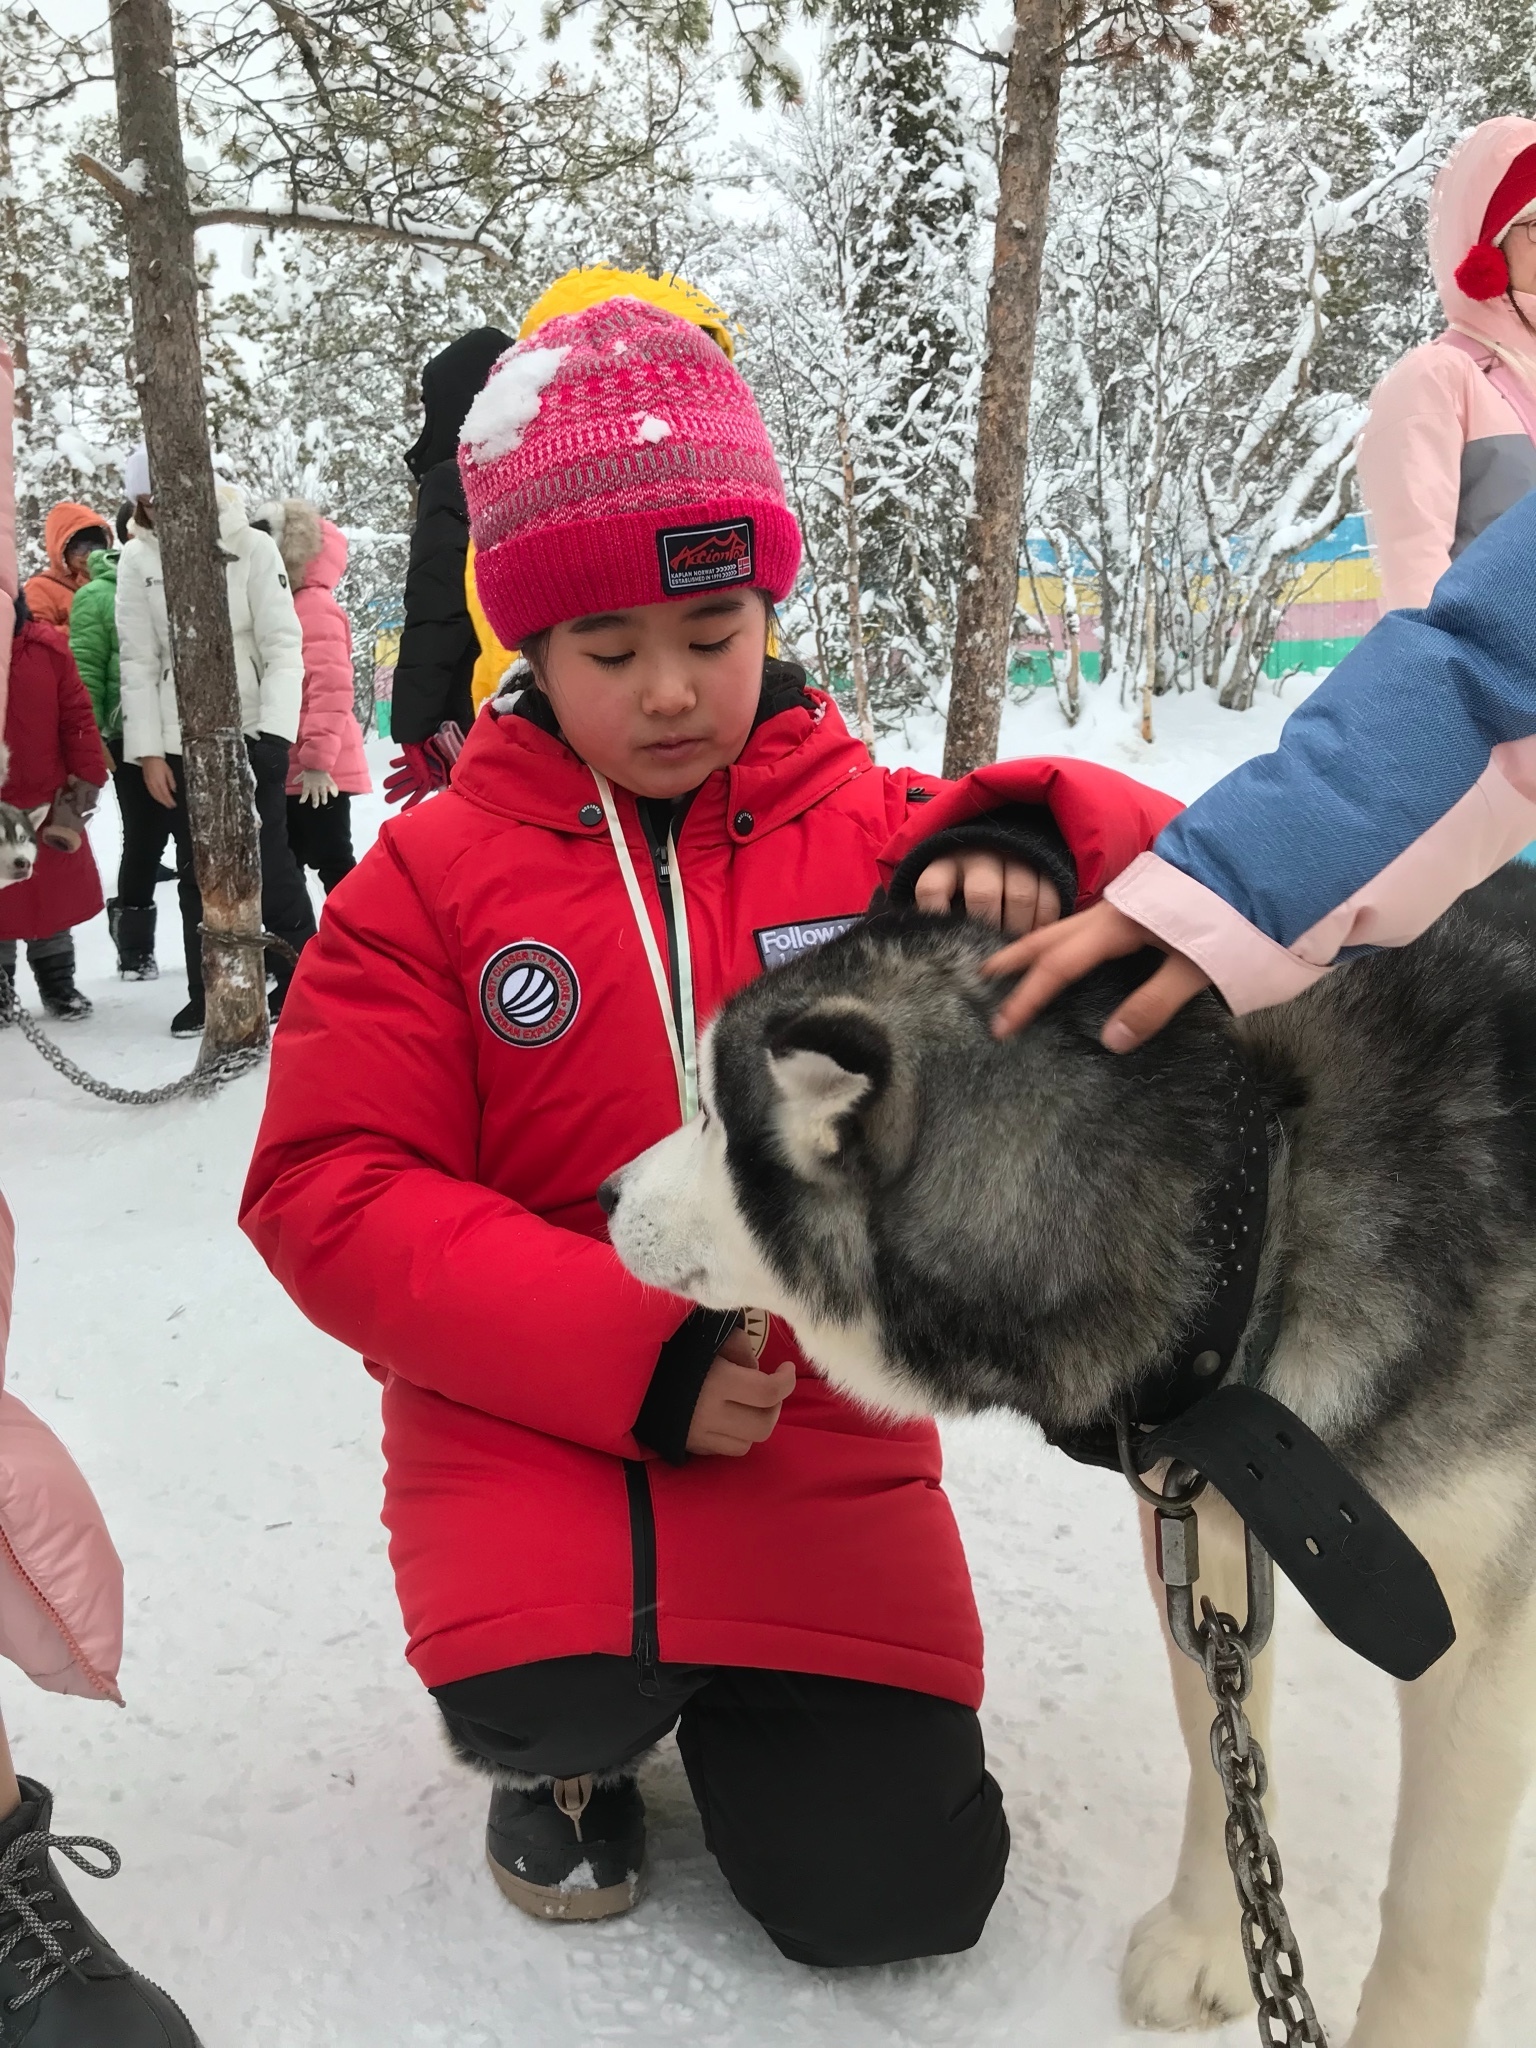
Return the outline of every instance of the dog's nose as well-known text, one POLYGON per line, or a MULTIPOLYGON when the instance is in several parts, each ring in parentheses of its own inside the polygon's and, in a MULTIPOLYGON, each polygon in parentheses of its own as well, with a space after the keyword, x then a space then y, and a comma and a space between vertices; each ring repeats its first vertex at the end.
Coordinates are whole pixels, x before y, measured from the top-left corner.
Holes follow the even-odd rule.
POLYGON ((619 1177, 617 1175, 606 1178, 597 1191, 596 1199, 605 1216, 611 1216, 618 1205, 620 1197, 619 1177))

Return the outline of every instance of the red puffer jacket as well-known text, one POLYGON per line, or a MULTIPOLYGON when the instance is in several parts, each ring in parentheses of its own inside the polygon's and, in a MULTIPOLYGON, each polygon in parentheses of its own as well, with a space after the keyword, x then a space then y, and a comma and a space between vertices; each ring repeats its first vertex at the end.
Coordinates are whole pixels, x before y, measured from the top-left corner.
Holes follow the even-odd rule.
MULTIPOLYGON (((878 1420, 831 1391, 772 1325, 763 1363, 795 1357, 802 1374, 772 1437, 743 1458, 662 1463, 632 1433, 659 1354, 688 1305, 639 1287, 611 1254, 593 1192, 608 1173, 678 1124, 679 1092, 664 1017, 593 773, 559 741, 521 715, 477 719, 448 792, 387 825, 377 845, 330 898, 319 938, 305 950, 276 1039, 266 1112, 245 1193, 242 1224, 287 1290, 318 1325, 363 1354, 384 1386, 386 1521, 413 1666, 429 1686, 531 1660, 592 1652, 806 1670, 980 1700, 981 1634, 931 1424, 878 1420)), ((890 856, 978 808, 970 784, 943 793, 932 777, 877 769, 824 695, 762 722, 735 765, 707 779, 676 839, 697 1014, 702 1022, 768 959, 863 910, 890 856)), ((1023 762, 988 771, 982 803, 1050 801, 1090 895, 1146 846, 1176 806, 1111 772, 1076 762, 1023 762)), ((680 959, 636 802, 615 791, 618 817, 660 960, 680 959)))
MULTIPOLYGON (((4 734, 9 760, 0 800, 23 810, 49 806, 72 774, 100 788, 111 773, 89 699, 64 635, 54 627, 29 619, 19 630, 13 644, 4 734)), ((0 941, 39 939, 90 920, 104 908, 99 875, 87 837, 73 854, 40 845, 33 874, 27 881, 0 889, 0 941)))

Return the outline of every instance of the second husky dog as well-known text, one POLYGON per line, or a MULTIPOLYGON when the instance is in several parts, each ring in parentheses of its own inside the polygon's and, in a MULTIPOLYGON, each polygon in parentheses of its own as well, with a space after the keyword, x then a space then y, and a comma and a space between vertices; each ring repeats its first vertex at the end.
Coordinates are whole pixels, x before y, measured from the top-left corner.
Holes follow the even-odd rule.
MULTIPOLYGON (((1099 1420, 1174 1347, 1212 1287, 1214 1254, 1199 1224, 1231 1152, 1234 1055, 1257 1088, 1271 1131, 1270 1197, 1256 1301, 1278 1300, 1284 1315, 1261 1385, 1303 1418, 1395 1517, 1435 1568, 1459 1631, 1455 1647, 1402 1693, 1403 1789, 1376 1953, 1350 2048, 1458 2048, 1469 2039, 1495 1898, 1536 1738, 1536 950, 1526 941, 1532 906, 1517 882, 1508 901, 1455 910, 1413 947, 1339 971, 1295 1003, 1234 1022, 1206 997, 1135 1054, 1117 1058, 1099 1048, 1098 1028, 1145 964, 1102 969, 1022 1034, 999 1043, 988 1026, 1004 986, 979 972, 996 936, 976 927, 888 913, 743 990, 712 1025, 701 1052, 701 1114, 606 1184, 613 1245, 639 1279, 719 1309, 748 1304, 783 1315, 828 1377, 880 1408, 907 1413, 1010 1407, 1055 1433, 1099 1420)), ((1174 1686, 1194 1773, 1173 1891, 1133 1930, 1121 1982, 1132 2021, 1172 2029, 1218 2024, 1251 2008, 1208 1737, 1212 1711, 1198 1667, 1173 1652, 1174 1686)), ((1202 1501, 1202 1593, 1242 1614, 1241 1536, 1229 1509, 1202 1501)), ((1266 1656, 1253 1700, 1255 1733, 1268 1746, 1266 1656)))
POLYGON ((38 826, 47 814, 47 806, 31 813, 0 802, 0 888, 29 879, 36 863, 38 826))

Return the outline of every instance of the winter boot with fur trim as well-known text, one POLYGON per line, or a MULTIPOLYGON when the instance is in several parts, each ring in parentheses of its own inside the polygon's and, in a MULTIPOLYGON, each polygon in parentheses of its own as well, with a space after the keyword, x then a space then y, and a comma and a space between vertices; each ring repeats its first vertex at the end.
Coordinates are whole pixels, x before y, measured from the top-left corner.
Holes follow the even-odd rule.
POLYGON ((487 1857, 497 1885, 508 1899, 535 1918, 589 1922, 623 1913, 638 1903, 645 1849, 644 1807, 634 1778, 626 1777, 599 1784, 590 1776, 527 1782, 529 1790, 499 1784, 492 1795, 487 1831, 487 1857))
POLYGON ((110 1947, 75 1905, 50 1851, 55 1851, 94 1877, 115 1876, 120 1860, 109 1844, 88 1836, 61 1837, 51 1834, 52 1795, 41 1783, 21 1778, 22 1805, 0 1824, 0 2048, 198 2048, 197 2038, 182 2012, 168 1995, 129 1967, 110 1947), (91 1852, 105 1860, 105 1869, 92 1860, 91 1852))

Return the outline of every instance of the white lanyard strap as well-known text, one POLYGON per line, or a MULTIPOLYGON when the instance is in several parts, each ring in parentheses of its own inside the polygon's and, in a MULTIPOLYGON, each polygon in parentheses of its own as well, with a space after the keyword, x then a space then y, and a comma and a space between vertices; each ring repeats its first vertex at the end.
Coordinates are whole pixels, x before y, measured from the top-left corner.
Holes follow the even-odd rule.
POLYGON ((683 1027, 681 1039, 673 1010, 669 975, 661 955, 611 789, 605 777, 592 768, 609 832, 649 967, 672 1054, 680 1109, 685 1123, 696 1113, 698 1101, 696 1031, 687 917, 675 843, 670 833, 668 839, 670 889, 678 960, 679 995, 683 1027))

